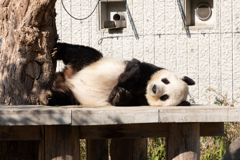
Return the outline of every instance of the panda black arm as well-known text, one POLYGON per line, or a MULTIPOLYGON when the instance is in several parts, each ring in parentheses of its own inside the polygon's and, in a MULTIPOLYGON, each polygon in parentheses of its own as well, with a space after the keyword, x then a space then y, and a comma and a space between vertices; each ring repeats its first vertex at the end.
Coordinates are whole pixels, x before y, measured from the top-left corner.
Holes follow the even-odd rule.
POLYGON ((81 70, 84 66, 90 65, 92 63, 97 61, 103 57, 101 52, 98 51, 93 48, 80 45, 75 45, 64 43, 57 43, 55 46, 53 53, 53 55, 52 55, 54 60, 63 60, 64 64, 67 65, 71 65, 72 68, 77 70, 77 71, 81 70))
POLYGON ((147 84, 151 77, 153 73, 157 72, 156 71, 162 69, 154 65, 147 63, 143 63, 136 59, 131 60, 133 61, 128 61, 126 62, 127 64, 124 72, 119 76, 119 80, 117 85, 114 88, 110 94, 108 101, 113 105, 118 106, 127 106, 144 105, 148 105, 148 103, 145 96, 147 84))

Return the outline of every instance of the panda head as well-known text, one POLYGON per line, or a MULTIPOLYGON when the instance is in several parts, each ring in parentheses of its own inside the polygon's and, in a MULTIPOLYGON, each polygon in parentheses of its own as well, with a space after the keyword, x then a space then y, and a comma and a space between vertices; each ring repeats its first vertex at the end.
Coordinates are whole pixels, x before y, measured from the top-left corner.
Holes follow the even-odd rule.
POLYGON ((188 77, 183 77, 181 78, 171 72, 164 69, 163 69, 159 71, 158 71, 152 75, 151 79, 148 82, 146 94, 147 102, 148 100, 149 105, 154 106, 166 106, 187 105, 191 105, 186 101, 188 93, 188 85, 194 85, 195 83, 193 80, 188 77))

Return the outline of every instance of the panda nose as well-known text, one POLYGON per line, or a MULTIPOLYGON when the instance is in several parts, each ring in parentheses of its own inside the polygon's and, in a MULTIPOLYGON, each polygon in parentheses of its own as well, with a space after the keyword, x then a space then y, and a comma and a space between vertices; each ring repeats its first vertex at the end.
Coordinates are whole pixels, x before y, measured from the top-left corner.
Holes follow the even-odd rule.
POLYGON ((156 93, 157 87, 155 86, 157 85, 153 85, 152 90, 155 95, 156 93))

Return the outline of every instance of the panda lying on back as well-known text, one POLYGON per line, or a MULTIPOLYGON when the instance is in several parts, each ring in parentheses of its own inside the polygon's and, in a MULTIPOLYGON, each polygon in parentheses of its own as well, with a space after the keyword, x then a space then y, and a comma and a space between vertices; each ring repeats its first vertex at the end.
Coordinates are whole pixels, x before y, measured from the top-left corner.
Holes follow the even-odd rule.
POLYGON ((179 105, 183 106, 190 105, 186 100, 188 93, 188 85, 195 85, 194 81, 186 76, 180 77, 167 70, 148 63, 142 62, 136 59, 129 61, 107 57, 103 57, 101 53, 92 48, 83 46, 66 44, 64 43, 57 43, 53 58, 62 60, 66 66, 62 72, 56 74, 56 77, 53 86, 48 95, 49 105, 72 105, 79 104, 86 106, 107 106, 111 105, 116 106, 136 106, 140 105, 163 106, 174 106, 179 105))

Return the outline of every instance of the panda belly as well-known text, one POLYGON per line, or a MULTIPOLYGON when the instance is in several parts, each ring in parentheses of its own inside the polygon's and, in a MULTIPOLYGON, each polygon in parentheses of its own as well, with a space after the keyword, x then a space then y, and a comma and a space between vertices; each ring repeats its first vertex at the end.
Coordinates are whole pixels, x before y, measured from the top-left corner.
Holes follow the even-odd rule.
POLYGON ((74 94, 76 98, 82 105, 89 106, 107 106, 111 104, 107 102, 109 95, 113 88, 117 85, 118 81, 118 79, 121 73, 124 72, 126 65, 123 60, 118 60, 113 58, 107 57, 105 57, 96 62, 95 62, 81 70, 75 75, 70 79, 67 80, 67 83, 71 89, 74 94))

